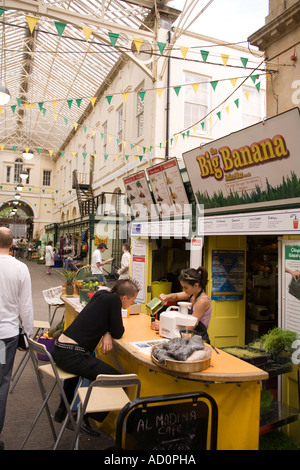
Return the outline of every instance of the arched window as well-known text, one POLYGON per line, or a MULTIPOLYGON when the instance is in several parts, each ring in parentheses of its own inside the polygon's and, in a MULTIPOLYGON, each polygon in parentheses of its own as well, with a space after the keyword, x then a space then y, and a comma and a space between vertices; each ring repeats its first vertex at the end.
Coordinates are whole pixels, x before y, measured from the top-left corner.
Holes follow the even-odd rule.
POLYGON ((16 160, 15 158, 14 173, 14 183, 21 183, 20 172, 22 171, 23 167, 23 161, 21 158, 17 158, 16 160))

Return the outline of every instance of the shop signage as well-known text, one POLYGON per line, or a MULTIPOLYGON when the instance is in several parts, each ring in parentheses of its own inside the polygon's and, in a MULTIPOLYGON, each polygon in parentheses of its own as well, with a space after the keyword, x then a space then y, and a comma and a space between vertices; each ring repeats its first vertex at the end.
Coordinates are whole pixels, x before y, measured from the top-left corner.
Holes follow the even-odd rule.
POLYGON ((218 213, 226 211, 236 211, 242 208, 250 210, 257 206, 264 207, 277 207, 289 203, 295 204, 300 202, 300 165, 299 152, 300 140, 299 136, 300 122, 300 115, 298 107, 263 121, 183 154, 185 164, 197 203, 204 206, 205 213, 210 212, 218 213))
MULTIPOLYGON (((151 216, 151 210, 153 202, 145 172, 141 171, 137 173, 127 177, 123 179, 124 184, 128 200, 135 218, 147 218, 151 216)), ((156 215, 155 211, 152 216, 156 215)))
POLYGON ((188 238, 190 235, 190 220, 168 220, 166 221, 153 221, 149 222, 145 221, 131 223, 131 236, 139 236, 157 238, 161 237, 164 238, 168 238, 172 237, 181 239, 182 238, 188 238))
POLYGON ((227 215, 200 217, 197 225, 198 235, 247 235, 254 234, 258 235, 267 234, 276 234, 280 235, 287 234, 300 235, 300 210, 289 210, 283 211, 276 210, 274 211, 270 211, 249 213, 234 215, 227 215))
POLYGON ((191 213, 189 202, 182 179, 176 158, 173 158, 163 163, 161 163, 146 169, 151 186, 154 198, 161 217, 170 217, 170 210, 173 212, 174 216, 191 213))
POLYGON ((244 293, 244 251, 226 250, 214 250, 212 253, 212 287, 211 300, 242 300, 244 293))
POLYGON ((284 278, 283 287, 284 285, 284 290, 282 298, 283 300, 283 327, 296 332, 300 339, 300 320, 299 316, 300 306, 300 241, 298 240, 283 241, 284 248, 283 252, 284 254, 283 261, 284 265, 282 270, 284 278))

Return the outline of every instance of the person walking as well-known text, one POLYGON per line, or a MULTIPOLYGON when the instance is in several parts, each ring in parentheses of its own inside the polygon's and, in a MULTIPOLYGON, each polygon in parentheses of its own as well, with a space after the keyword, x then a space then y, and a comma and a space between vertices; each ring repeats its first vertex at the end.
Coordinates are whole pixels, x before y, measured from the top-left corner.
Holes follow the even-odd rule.
POLYGON ((103 262, 102 255, 105 251, 107 249, 107 245, 104 243, 100 243, 97 247, 93 254, 92 275, 97 277, 100 283, 105 283, 103 284, 107 285, 103 274, 102 266, 111 262, 113 259, 111 258, 103 262))
POLYGON ((123 254, 121 260, 121 267, 118 269, 117 274, 119 275, 119 279, 129 279, 130 277, 130 247, 129 243, 124 243, 122 247, 122 250, 123 254))
POLYGON ((45 260, 46 270, 46 274, 48 275, 52 274, 50 272, 51 267, 54 266, 54 256, 53 245, 52 247, 53 242, 51 241, 50 240, 45 248, 45 260))
POLYGON ((5 227, 0 227, 0 284, 1 288, 0 293, 0 449, 4 449, 4 444, 1 438, 1 434, 4 424, 7 399, 15 356, 18 345, 20 319, 27 337, 33 336, 33 309, 30 272, 24 263, 9 255, 9 251, 13 241, 13 234, 11 230, 5 227))

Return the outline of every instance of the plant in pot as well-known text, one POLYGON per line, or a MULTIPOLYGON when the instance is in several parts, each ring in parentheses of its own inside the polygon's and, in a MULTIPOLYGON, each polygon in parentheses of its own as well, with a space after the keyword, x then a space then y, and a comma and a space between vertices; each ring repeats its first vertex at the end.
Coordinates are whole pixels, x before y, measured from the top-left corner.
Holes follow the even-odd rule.
POLYGON ((66 294, 68 295, 72 295, 74 292, 74 287, 73 282, 75 277, 75 273, 73 270, 69 269, 65 269, 62 271, 62 275, 65 277, 66 281, 66 294))

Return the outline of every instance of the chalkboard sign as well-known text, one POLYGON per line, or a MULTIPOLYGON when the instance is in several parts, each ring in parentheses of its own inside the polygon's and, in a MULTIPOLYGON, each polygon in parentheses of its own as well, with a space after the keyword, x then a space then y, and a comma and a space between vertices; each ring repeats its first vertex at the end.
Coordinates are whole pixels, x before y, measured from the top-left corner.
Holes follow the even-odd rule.
POLYGON ((120 434, 122 426, 124 432, 122 448, 130 450, 164 450, 169 451, 204 450, 208 448, 216 448, 217 424, 217 406, 214 400, 209 395, 199 392, 182 395, 168 395, 135 399, 125 407, 120 414, 117 427, 117 445, 121 446, 122 439, 120 434))

